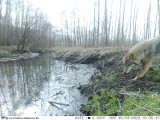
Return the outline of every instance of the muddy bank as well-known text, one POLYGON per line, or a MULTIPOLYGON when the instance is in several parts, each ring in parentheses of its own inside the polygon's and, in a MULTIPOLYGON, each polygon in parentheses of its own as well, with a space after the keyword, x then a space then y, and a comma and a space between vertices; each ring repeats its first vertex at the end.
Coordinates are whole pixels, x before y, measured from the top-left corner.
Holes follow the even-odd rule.
POLYGON ((16 53, 8 55, 4 57, 2 57, 0 58, 0 62, 7 62, 11 61, 24 60, 31 59, 35 57, 39 56, 39 53, 29 52, 25 52, 27 53, 22 53, 20 54, 16 53))
MULTIPOLYGON (((81 110, 86 115, 160 115, 160 110, 158 109, 154 109, 156 104, 160 108, 159 101, 155 101, 154 102, 155 98, 159 99, 160 89, 160 67, 155 64, 154 65, 147 73, 144 77, 138 80, 134 81, 132 81, 136 74, 139 69, 140 66, 135 67, 129 74, 124 75, 123 73, 122 56, 121 52, 107 52, 105 53, 100 50, 94 50, 96 51, 91 51, 81 52, 77 51, 71 52, 56 52, 57 59, 63 60, 67 62, 74 63, 91 64, 98 69, 100 70, 95 72, 92 76, 89 83, 80 87, 81 93, 86 95, 87 97, 88 95, 88 101, 86 104, 82 105, 81 110), (139 111, 135 109, 135 112, 127 112, 133 110, 133 108, 139 108, 139 111), (150 101, 155 105, 152 106, 146 106, 148 105, 150 101), (143 107, 145 102, 146 108, 143 107), (145 101, 141 103, 140 100, 145 101), (133 101, 130 103, 131 100, 135 101, 133 101), (131 99, 131 95, 133 98, 131 99), (152 96, 151 98, 149 97, 152 96)), ((159 59, 155 61, 159 61, 159 59)))

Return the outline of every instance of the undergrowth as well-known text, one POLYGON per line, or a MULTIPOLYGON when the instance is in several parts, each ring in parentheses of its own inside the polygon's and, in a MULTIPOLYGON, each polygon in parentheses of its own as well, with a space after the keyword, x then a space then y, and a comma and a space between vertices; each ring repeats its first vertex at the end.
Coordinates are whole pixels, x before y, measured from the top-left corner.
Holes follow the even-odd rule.
POLYGON ((160 83, 160 66, 157 66, 153 68, 153 69, 147 72, 149 73, 147 74, 152 75, 152 80, 159 81, 160 83))
POLYGON ((114 91, 108 91, 104 89, 101 89, 101 90, 89 97, 87 102, 83 107, 83 111, 89 115, 94 116, 115 116, 119 115, 126 116, 155 116, 160 115, 160 95, 157 93, 147 92, 139 94, 135 96, 131 95, 130 97, 129 94, 128 94, 123 97, 119 95, 114 91))
MULTIPOLYGON (((160 115, 160 94, 155 92, 148 91, 138 92, 138 93, 135 91, 126 91, 124 92, 126 93, 122 94, 118 91, 111 89, 113 90, 110 90, 106 88, 102 88, 97 91, 94 91, 95 86, 97 86, 97 84, 101 84, 102 82, 109 85, 115 84, 114 83, 117 78, 115 77, 116 75, 117 74, 113 71, 110 72, 106 73, 107 78, 105 79, 107 80, 101 80, 104 79, 104 78, 100 72, 95 72, 95 73, 91 78, 92 84, 90 84, 90 86, 87 86, 88 89, 92 88, 93 91, 93 93, 88 99, 87 103, 83 106, 83 110, 86 115, 97 116, 115 116, 119 115, 126 116, 153 116, 160 115), (130 92, 132 93, 134 94, 130 94, 130 92)), ((151 80, 160 81, 160 67, 158 66, 156 67, 154 67, 153 70, 152 70, 147 73, 151 75, 151 80)))
POLYGON ((156 93, 146 92, 143 94, 138 95, 140 96, 125 96, 122 108, 123 112, 123 114, 121 115, 128 116, 153 116, 160 115, 160 95, 156 93))
POLYGON ((118 102, 117 98, 115 94, 115 92, 111 91, 113 92, 108 92, 104 89, 101 89, 101 90, 94 94, 88 98, 88 102, 85 104, 83 108, 85 112, 89 114, 89 115, 96 116, 112 115, 116 115, 119 113, 117 113, 119 108, 118 107, 118 102))
MULTIPOLYGON (((80 87, 82 93, 86 95, 89 95, 88 101, 82 106, 82 110, 85 115, 102 116, 111 116, 109 115, 115 116, 119 115, 126 116, 151 116, 160 115, 160 94, 158 92, 159 88, 160 74, 160 66, 155 67, 151 70, 149 70, 145 76, 141 79, 136 81, 130 81, 130 79, 134 76, 136 72, 135 71, 126 75, 123 75, 121 69, 118 69, 123 67, 121 58, 119 57, 119 53, 117 54, 110 54, 105 55, 103 59, 102 55, 101 57, 102 60, 99 63, 99 55, 95 57, 91 56, 87 57, 85 57, 84 62, 85 60, 90 62, 97 66, 97 68, 101 68, 96 72, 92 76, 89 83, 80 87), (123 94, 119 91, 122 87, 126 88, 125 92, 123 94), (135 94, 130 94, 130 93, 134 93, 135 94), (95 58, 98 57, 98 59, 95 58), (97 63, 95 62, 98 61, 97 63)), ((57 54, 58 59, 59 58, 63 58, 64 57, 66 53, 62 52, 57 54)), ((156 65, 160 63, 158 58, 156 65)), ((83 57, 87 55, 87 53, 83 56, 82 54, 83 57)), ((73 56, 74 60, 75 56, 73 56)), ((136 68, 133 70, 137 70, 136 68)))

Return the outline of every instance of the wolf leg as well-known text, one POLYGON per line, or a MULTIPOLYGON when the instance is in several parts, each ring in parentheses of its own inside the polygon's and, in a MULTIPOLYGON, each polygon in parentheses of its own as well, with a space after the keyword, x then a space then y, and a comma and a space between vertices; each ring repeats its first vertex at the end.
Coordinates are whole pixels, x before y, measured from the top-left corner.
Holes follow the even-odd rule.
POLYGON ((152 61, 150 59, 149 61, 142 63, 142 67, 138 73, 137 72, 137 76, 132 80, 136 80, 144 76, 145 74, 149 69, 152 63, 152 61))
POLYGON ((133 65, 129 67, 127 66, 124 67, 124 74, 131 72, 130 71, 133 67, 133 65))

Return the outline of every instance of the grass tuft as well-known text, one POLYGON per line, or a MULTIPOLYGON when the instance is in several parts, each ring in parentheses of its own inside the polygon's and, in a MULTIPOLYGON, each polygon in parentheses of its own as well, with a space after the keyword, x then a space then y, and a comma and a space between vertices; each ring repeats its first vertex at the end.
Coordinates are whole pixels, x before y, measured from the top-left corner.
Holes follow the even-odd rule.
POLYGON ((11 55, 11 53, 5 50, 0 50, 0 57, 5 57, 11 55))
POLYGON ((141 94, 138 96, 125 96, 122 108, 123 110, 123 115, 126 116, 153 116, 160 115, 160 95, 156 93, 147 92, 143 94, 141 94))

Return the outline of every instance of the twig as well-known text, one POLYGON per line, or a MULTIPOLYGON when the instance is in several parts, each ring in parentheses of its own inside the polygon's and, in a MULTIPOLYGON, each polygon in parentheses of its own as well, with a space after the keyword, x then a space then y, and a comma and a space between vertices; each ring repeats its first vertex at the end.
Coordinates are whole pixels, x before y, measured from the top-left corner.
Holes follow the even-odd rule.
POLYGON ((91 88, 91 91, 95 94, 96 94, 94 90, 91 88))
POLYGON ((61 109, 59 107, 55 105, 51 102, 49 101, 50 104, 58 109, 61 109))
POLYGON ((51 105, 56 104, 60 105, 69 106, 69 104, 60 103, 52 101, 48 101, 51 105))
POLYGON ((117 98, 119 106, 122 112, 124 112, 121 104, 119 99, 117 98))
POLYGON ((122 95, 135 96, 139 97, 140 95, 137 93, 129 92, 125 92, 119 91, 121 92, 117 92, 122 95))

